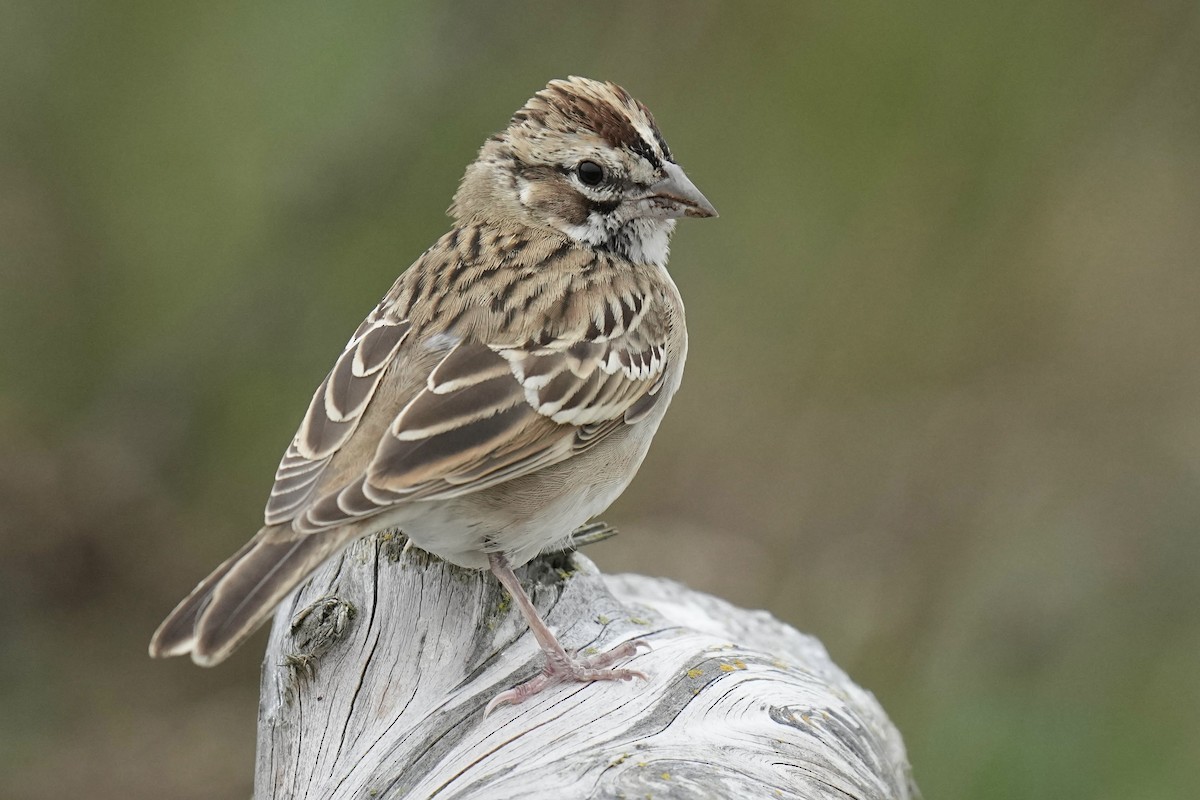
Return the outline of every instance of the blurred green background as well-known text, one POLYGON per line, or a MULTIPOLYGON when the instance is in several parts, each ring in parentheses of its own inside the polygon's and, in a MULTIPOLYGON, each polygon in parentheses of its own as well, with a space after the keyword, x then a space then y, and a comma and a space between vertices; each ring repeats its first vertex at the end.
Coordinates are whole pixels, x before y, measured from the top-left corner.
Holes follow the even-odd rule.
POLYGON ((817 634, 856 680, 876 693, 905 736, 917 779, 928 798, 1196 798, 1200 791, 1200 11, 1195 0, 1002 0, 990 3, 727 3, 243 2, 0 3, 0 397, 0 794, 7 798, 243 798, 250 794, 261 636, 215 671, 145 657, 152 628, 187 590, 256 529, 273 470, 315 386, 350 333, 400 272, 449 225, 443 211, 475 149, 548 79, 574 73, 619 81, 651 107, 683 166, 722 212, 719 221, 681 224, 670 265, 689 307, 691 354, 686 379, 639 479, 607 516, 624 534, 589 553, 605 568, 674 577, 817 634))

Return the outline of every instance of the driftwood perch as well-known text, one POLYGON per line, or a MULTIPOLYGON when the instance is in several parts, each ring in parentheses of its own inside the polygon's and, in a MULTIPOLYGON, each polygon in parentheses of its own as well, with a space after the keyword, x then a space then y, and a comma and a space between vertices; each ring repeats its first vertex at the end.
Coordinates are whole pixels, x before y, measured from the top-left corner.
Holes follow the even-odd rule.
POLYGON ((631 575, 605 576, 579 554, 548 555, 517 572, 540 610, 568 647, 606 649, 626 639, 645 638, 654 649, 627 662, 650 680, 556 687, 517 706, 502 706, 485 719, 482 709, 495 694, 535 675, 541 666, 541 653, 506 595, 489 573, 461 570, 416 551, 402 552, 403 536, 383 534, 357 542, 284 602, 276 616, 263 668, 254 798, 329 798, 395 800, 402 798, 555 798, 779 798, 881 800, 917 798, 900 736, 871 694, 854 685, 830 660, 822 645, 762 612, 745 611, 670 581, 631 575))

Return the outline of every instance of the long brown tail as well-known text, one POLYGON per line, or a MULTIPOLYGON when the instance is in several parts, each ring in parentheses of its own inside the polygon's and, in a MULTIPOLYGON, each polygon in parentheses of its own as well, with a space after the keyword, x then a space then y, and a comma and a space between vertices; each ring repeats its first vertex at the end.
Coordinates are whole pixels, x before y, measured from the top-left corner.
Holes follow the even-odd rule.
POLYGON ((190 653, 193 661, 202 666, 213 666, 224 660, 271 615, 277 605, 319 566, 353 537, 340 530, 283 539, 271 535, 278 529, 265 528, 203 581, 172 612, 156 630, 148 650, 152 657, 167 657, 190 653))

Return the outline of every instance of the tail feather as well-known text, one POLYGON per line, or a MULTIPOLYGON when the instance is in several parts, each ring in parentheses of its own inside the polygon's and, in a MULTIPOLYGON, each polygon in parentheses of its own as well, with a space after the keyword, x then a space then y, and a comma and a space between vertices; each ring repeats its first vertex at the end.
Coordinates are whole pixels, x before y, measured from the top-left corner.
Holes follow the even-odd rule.
POLYGON ((197 623, 210 601, 212 593, 218 583, 255 545, 259 537, 255 536, 237 552, 221 564, 208 576, 183 600, 176 607, 158 627, 151 640, 149 651, 151 657, 162 658, 183 655, 191 651, 195 640, 197 623))
POLYGON ((274 530, 268 528, 261 531, 237 553, 223 563, 184 600, 176 608, 158 628, 150 643, 150 656, 165 657, 190 653, 193 661, 201 666, 212 666, 224 660, 270 616, 278 604, 332 554, 349 540, 333 531, 280 540, 270 535, 274 530))

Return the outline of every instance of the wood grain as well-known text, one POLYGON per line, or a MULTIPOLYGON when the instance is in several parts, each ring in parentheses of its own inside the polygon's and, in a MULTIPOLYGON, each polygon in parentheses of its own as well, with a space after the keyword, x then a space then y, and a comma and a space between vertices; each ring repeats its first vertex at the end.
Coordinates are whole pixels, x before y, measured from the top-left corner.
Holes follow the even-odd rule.
POLYGON ((483 708, 493 695, 537 673, 542 658, 518 613, 490 574, 453 567, 414 550, 402 553, 403 536, 385 533, 355 543, 285 602, 275 618, 262 674, 255 798, 481 798, 851 798, 867 800, 917 797, 900 736, 872 695, 854 684, 830 660, 822 644, 760 611, 746 611, 670 581, 633 575, 602 576, 588 559, 576 553, 543 557, 517 573, 567 647, 606 649, 626 639, 644 638, 654 649, 627 662, 650 680, 560 687, 484 718, 483 708))

